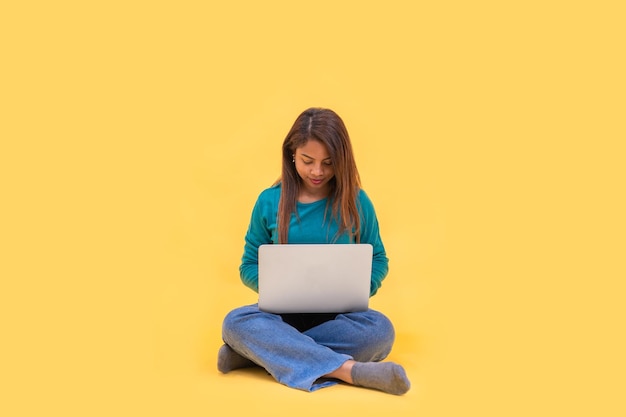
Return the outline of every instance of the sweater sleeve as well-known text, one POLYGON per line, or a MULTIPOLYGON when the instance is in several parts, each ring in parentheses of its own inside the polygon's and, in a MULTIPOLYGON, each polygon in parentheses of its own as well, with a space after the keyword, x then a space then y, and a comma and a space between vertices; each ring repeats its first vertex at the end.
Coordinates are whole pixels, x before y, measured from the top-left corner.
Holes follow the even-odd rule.
POLYGON ((260 245, 265 244, 272 243, 270 224, 274 220, 269 218, 273 210, 271 210, 271 201, 267 193, 262 193, 257 200, 254 206, 245 239, 244 250, 240 267, 240 278, 245 285, 254 291, 258 293, 258 249, 260 245))
POLYGON ((370 243, 373 247, 373 258, 371 282, 370 292, 370 296, 375 295, 381 286, 383 281, 387 275, 389 269, 388 265, 389 261, 379 232, 379 225, 373 204, 365 192, 361 190, 359 196, 361 219, 361 243, 370 243))

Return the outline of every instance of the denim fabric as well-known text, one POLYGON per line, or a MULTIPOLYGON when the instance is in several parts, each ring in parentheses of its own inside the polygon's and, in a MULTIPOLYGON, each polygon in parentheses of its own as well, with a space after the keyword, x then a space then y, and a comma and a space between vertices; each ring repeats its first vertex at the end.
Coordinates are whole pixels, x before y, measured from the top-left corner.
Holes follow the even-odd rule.
POLYGON ((223 339, 233 350, 264 368, 279 382, 290 387, 307 391, 314 391, 320 388, 336 384, 338 381, 321 377, 339 368, 346 360, 353 359, 360 362, 379 361, 385 358, 391 350, 396 335, 393 326, 388 318, 381 313, 371 309, 361 312, 301 317, 290 315, 283 316, 259 311, 257 304, 236 308, 226 316, 223 323, 223 339))

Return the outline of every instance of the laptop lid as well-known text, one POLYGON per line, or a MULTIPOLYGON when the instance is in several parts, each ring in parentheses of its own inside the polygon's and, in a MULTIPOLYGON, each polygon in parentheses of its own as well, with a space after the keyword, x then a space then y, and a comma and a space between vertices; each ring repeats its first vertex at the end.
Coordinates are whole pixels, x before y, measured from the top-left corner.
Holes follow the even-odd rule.
POLYGON ((258 305, 260 310, 279 314, 286 313, 337 313, 367 310, 369 301, 373 248, 371 244, 268 244, 259 246, 258 253, 259 270, 258 274, 259 294, 258 305))

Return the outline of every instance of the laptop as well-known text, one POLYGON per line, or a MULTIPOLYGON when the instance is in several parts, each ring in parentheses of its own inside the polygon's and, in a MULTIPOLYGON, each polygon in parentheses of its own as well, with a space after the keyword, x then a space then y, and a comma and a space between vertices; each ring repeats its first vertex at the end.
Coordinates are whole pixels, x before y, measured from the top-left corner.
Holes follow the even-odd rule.
POLYGON ((277 314, 298 313, 341 313, 367 310, 369 301, 373 248, 371 244, 264 244, 258 248, 258 305, 260 310, 277 314))

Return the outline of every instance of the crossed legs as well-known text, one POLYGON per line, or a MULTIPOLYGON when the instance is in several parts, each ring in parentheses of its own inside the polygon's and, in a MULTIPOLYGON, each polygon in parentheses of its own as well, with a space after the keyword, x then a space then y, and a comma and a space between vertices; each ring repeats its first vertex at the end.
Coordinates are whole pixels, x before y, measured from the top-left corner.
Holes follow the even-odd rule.
POLYGON ((233 310, 224 318, 223 337, 226 344, 220 348, 218 355, 218 369, 224 373, 240 368, 258 365, 263 367, 279 382, 294 388, 310 391, 334 384, 333 380, 340 380, 350 384, 379 390, 398 395, 409 391, 410 383, 403 368, 392 362, 381 362, 390 352, 394 338, 393 326, 385 316, 373 309, 365 312, 341 314, 334 318, 302 332, 287 323, 278 315, 260 312, 255 304, 233 310))

